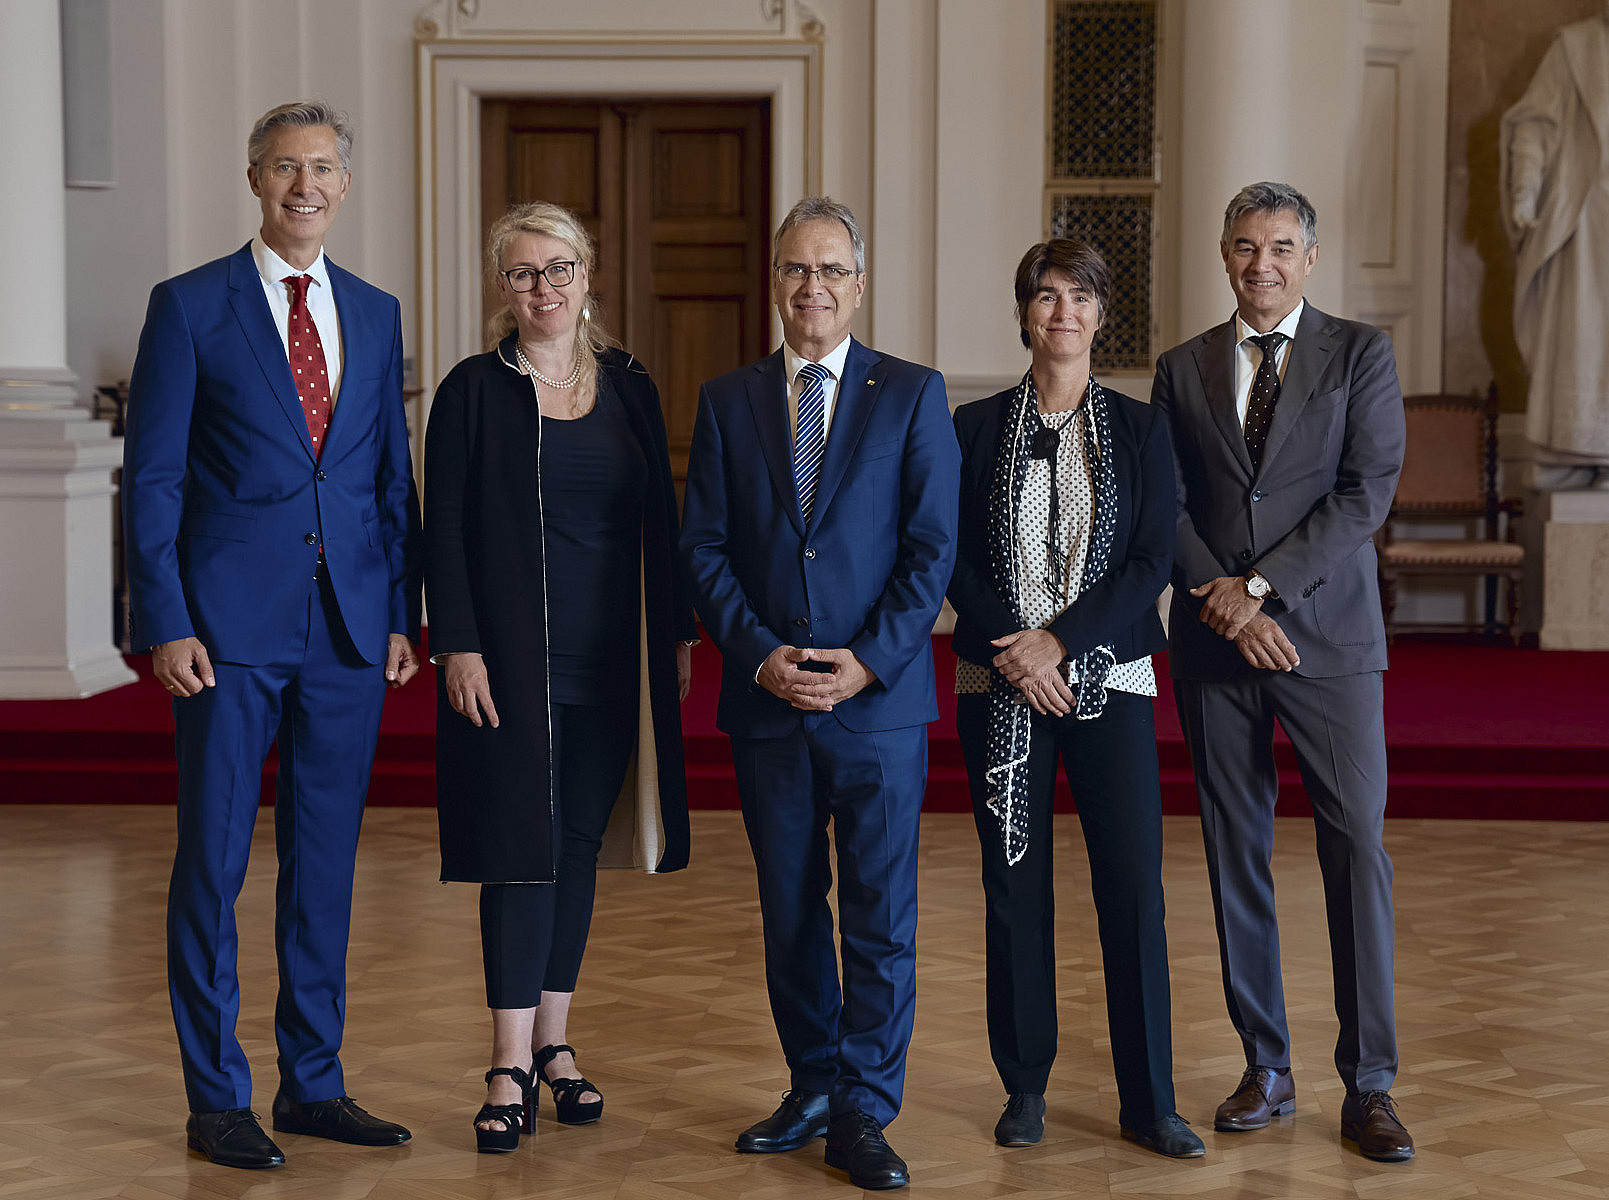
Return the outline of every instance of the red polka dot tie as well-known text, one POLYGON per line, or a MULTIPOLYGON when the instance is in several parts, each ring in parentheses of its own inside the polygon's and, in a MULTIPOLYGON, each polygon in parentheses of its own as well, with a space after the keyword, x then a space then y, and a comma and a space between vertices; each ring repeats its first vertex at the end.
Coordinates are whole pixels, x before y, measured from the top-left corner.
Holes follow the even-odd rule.
POLYGON ((306 297, 311 276, 294 274, 281 280, 291 289, 291 303, 288 326, 289 360, 316 457, 322 453, 331 407, 327 364, 319 335, 308 306, 306 297))

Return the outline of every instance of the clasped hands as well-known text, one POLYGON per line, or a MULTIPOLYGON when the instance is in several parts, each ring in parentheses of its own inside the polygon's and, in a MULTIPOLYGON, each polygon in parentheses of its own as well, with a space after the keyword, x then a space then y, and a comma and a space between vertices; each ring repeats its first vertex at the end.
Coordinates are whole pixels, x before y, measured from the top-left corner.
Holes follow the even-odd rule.
POLYGON ((775 648, 762 664, 755 680, 760 686, 797 708, 806 711, 830 712, 835 704, 848 700, 876 680, 876 674, 849 649, 802 648, 784 644, 775 648), (798 664, 806 662, 829 664, 830 670, 812 670, 803 668, 798 664))
POLYGON ((1237 576, 1222 576, 1190 589, 1190 595, 1204 600, 1199 619, 1221 636, 1234 643, 1248 664, 1259 669, 1289 671, 1301 662, 1296 650, 1276 621, 1261 611, 1263 602, 1247 594, 1244 580, 1237 576))
POLYGON ((1071 712, 1076 702, 1076 697, 1061 672, 1061 664, 1067 657, 1065 645, 1056 635, 1045 629, 1028 629, 994 639, 990 643, 1003 651, 992 659, 992 665, 1012 687, 1016 687, 1034 710, 1043 715, 1064 716, 1071 712))
MULTIPOLYGON (((185 698, 199 694, 204 688, 216 686, 216 676, 208 652, 199 638, 192 636, 152 646, 152 659, 154 676, 174 697, 185 698)), ((389 688, 401 688, 419 671, 420 663, 416 650, 405 635, 394 633, 388 635, 385 675, 389 688)))

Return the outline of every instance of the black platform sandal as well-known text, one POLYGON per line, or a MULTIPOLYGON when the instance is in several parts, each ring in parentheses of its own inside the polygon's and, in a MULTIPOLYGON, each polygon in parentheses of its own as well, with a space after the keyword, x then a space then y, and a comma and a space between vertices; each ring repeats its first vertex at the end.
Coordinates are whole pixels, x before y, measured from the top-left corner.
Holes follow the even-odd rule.
POLYGON ((584 1078, 565 1078, 550 1080, 545 1076, 544 1069, 560 1053, 576 1054, 574 1048, 568 1045, 547 1045, 537 1052, 533 1065, 533 1071, 538 1081, 546 1083, 553 1095, 557 1121, 567 1125, 584 1125, 600 1120, 603 1104, 600 1089, 584 1078), (587 1102, 580 1101, 579 1096, 589 1091, 599 1094, 599 1099, 587 1102))
POLYGON ((508 1076, 520 1087, 522 1099, 518 1102, 505 1105, 484 1104, 473 1118, 476 1137, 477 1151, 484 1153, 500 1153, 511 1152, 517 1149, 521 1133, 530 1134, 534 1133, 536 1101, 533 1094, 535 1065, 530 1073, 511 1067, 493 1068, 486 1073, 485 1080, 488 1086, 494 1078, 501 1075, 508 1076), (481 1129, 481 1122, 500 1121, 504 1129, 481 1129))

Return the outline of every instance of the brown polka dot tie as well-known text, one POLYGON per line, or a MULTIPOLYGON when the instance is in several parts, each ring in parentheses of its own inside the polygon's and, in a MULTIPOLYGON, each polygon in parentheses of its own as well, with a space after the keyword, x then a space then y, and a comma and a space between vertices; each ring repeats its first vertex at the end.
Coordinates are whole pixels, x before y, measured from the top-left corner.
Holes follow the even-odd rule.
POLYGON ((1259 345, 1262 355, 1249 396, 1244 431, 1244 436, 1254 471, 1259 468, 1281 386, 1277 365, 1277 351, 1287 336, 1276 332, 1262 335, 1255 335, 1247 339, 1259 345))
POLYGON ((283 278, 292 293, 288 326, 289 360, 316 457, 321 455, 330 418, 331 402, 326 360, 317 328, 311 316, 306 297, 311 276, 296 275, 283 278))

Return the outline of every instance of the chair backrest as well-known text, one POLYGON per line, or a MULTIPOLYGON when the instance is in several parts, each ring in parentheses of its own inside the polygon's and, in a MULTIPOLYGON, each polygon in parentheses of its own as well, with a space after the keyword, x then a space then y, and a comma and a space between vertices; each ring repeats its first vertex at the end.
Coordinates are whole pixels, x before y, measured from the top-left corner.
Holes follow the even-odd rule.
POLYGON ((1478 397, 1442 394, 1423 394, 1404 397, 1407 434, 1404 463, 1395 498, 1396 514, 1451 512, 1491 513, 1496 503, 1496 409, 1494 388, 1484 400, 1478 397))

